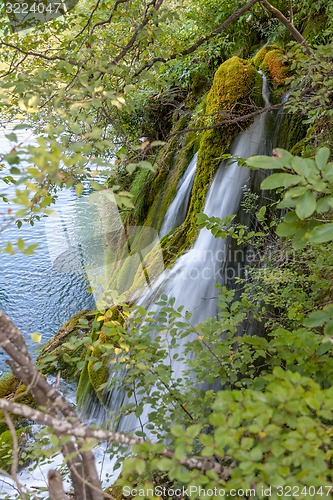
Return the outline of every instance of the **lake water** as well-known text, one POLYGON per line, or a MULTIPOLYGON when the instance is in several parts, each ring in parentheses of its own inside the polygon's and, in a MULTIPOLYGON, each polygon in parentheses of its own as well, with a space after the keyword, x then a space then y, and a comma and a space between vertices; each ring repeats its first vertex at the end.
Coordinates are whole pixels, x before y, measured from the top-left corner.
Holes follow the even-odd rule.
MULTIPOLYGON (((8 208, 12 207, 14 212, 18 208, 14 206, 9 205, 0 198, 0 244, 1 250, 9 241, 16 242, 18 238, 23 238, 27 244, 38 243, 39 247, 35 251, 34 255, 29 256, 19 252, 12 255, 0 251, 0 308, 4 311, 23 333, 32 352, 38 345, 33 342, 30 337, 31 333, 39 331, 42 335, 42 344, 54 335, 65 321, 69 319, 80 310, 94 308, 94 301, 92 295, 87 292, 87 283, 84 272, 66 273, 54 267, 49 254, 45 223, 46 219, 35 223, 34 228, 25 223, 19 230, 13 222, 6 227, 4 222, 8 217, 8 208)), ((64 190, 59 193, 59 198, 54 208, 58 210, 65 210, 68 218, 74 212, 76 196, 74 190, 64 190)), ((0 129, 0 154, 8 153, 13 146, 5 136, 11 131, 0 129)), ((6 173, 6 169, 0 172, 0 193, 6 193, 9 199, 15 191, 13 186, 9 186, 2 180, 6 173)), ((48 238, 52 237, 52 224, 54 224, 55 244, 57 235, 57 221, 49 217, 47 221, 48 238)), ((16 133, 27 142, 33 142, 32 134, 23 130, 16 133)), ((4 364, 5 354, 0 351, 0 374, 7 370, 4 364)))

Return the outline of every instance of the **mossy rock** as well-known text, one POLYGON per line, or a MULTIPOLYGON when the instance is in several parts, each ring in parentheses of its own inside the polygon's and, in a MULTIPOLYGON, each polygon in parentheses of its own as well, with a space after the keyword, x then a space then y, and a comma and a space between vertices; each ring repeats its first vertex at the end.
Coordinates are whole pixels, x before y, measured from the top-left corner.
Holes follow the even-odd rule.
MULTIPOLYGON (((186 167, 187 160, 191 153, 184 151, 188 149, 188 142, 187 138, 181 135, 174 135, 161 150, 157 158, 153 157, 150 160, 157 166, 155 175, 150 172, 142 179, 143 174, 139 171, 136 175, 132 185, 133 193, 135 195, 134 204, 135 209, 133 213, 136 224, 143 224, 154 227, 158 229, 162 222, 164 215, 171 200, 175 193, 178 181, 186 167), (183 160, 180 158, 184 156, 183 160)), ((188 110, 184 110, 180 113, 174 113, 173 124, 171 134, 178 132, 186 128, 189 124, 191 114, 188 110)))
MULTIPOLYGON (((119 293, 124 293, 132 288, 134 279, 137 274, 142 272, 141 256, 136 250, 151 246, 151 240, 148 228, 154 228, 157 232, 162 224, 166 212, 176 193, 178 184, 188 165, 199 145, 198 137, 195 133, 187 136, 177 135, 172 138, 160 153, 156 162, 158 166, 153 180, 150 173, 145 179, 139 172, 132 188, 136 191, 140 185, 138 196, 134 202, 135 208, 132 219, 128 216, 124 222, 131 231, 130 226, 136 225, 143 228, 137 231, 136 236, 132 242, 130 256, 126 241, 120 238, 118 243, 119 251, 109 274, 110 288, 115 289, 119 293), (142 212, 147 216, 142 221, 142 212)), ((178 120, 175 119, 173 133, 182 130, 189 124, 189 114, 178 116, 178 120)), ((144 255, 144 263, 147 263, 148 256, 144 255)), ((160 261, 159 272, 163 266, 160 261)), ((152 276, 151 269, 148 276, 152 276)))
POLYGON ((267 53, 273 50, 279 50, 279 47, 276 45, 266 45, 260 49, 255 55, 252 60, 254 65, 257 69, 260 69, 260 67, 264 60, 267 53))
POLYGON ((277 146, 285 149, 291 151, 294 147, 298 152, 292 154, 299 154, 302 152, 303 146, 301 146, 301 141, 304 146, 304 142, 303 142, 307 132, 307 126, 303 122, 303 117, 301 116, 287 113, 283 113, 282 117, 278 135, 277 146), (299 145, 296 147, 297 143, 299 145))
POLYGON ((292 145, 290 152, 294 155, 309 157, 314 156, 319 148, 325 146, 329 148, 331 152, 331 158, 332 160, 333 148, 333 125, 330 117, 323 117, 315 121, 316 122, 306 129, 306 124, 303 124, 303 128, 305 132, 298 142, 292 145))
MULTIPOLYGON (((217 169, 221 162, 221 155, 228 151, 232 141, 240 130, 236 123, 202 131, 196 173, 192 190, 187 216, 183 224, 175 230, 169 239, 163 253, 167 265, 172 265, 178 256, 188 249, 193 244, 198 232, 195 215, 203 210, 207 193, 217 169)), ((209 125, 221 121, 221 115, 231 110, 240 115, 253 111, 254 104, 258 106, 262 104, 261 90, 262 86, 262 80, 251 61, 247 61, 235 56, 223 63, 215 74, 212 87, 207 96, 205 113, 207 117, 205 125, 209 125)))
POLYGON ((14 395, 20 383, 14 376, 14 375, 10 373, 5 373, 0 380, 0 398, 6 398, 11 395, 14 395))
MULTIPOLYGON (((24 404, 31 407, 35 407, 35 402, 30 392, 27 392, 27 387, 23 384, 11 374, 6 374, 1 381, 0 379, 0 390, 1 398, 5 398, 11 401, 18 403, 24 404)), ((3 411, 0 411, 0 433, 8 430, 7 424, 5 420, 3 411)), ((21 425, 24 420, 21 416, 12 415, 12 420, 15 425, 21 425)))
MULTIPOLYGON (((12 400, 14 397, 17 390, 21 383, 10 373, 5 373, 2 377, 0 381, 0 397, 12 400)), ((3 412, 0 410, 0 433, 7 431, 8 427, 5 421, 3 412)), ((14 422, 19 417, 13 416, 14 422)))
POLYGON ((257 72, 252 62, 234 56, 223 63, 218 69, 215 74, 213 84, 207 96, 206 112, 208 116, 212 114, 216 113, 215 120, 216 122, 220 121, 219 113, 224 111, 233 109, 235 111, 245 104, 250 104, 248 100, 251 96, 257 102, 261 95, 261 82, 258 86, 257 72))
POLYGON ((78 378, 79 374, 75 363, 70 362, 72 358, 82 356, 83 360, 86 353, 85 346, 80 346, 75 350, 70 349, 64 344, 73 338, 81 338, 87 335, 87 330, 82 328, 81 320, 87 320, 90 332, 92 328, 92 323, 96 315, 95 311, 84 310, 78 313, 62 326, 55 336, 46 343, 42 348, 41 352, 37 358, 37 367, 45 374, 54 374, 60 371, 63 378, 70 380, 78 378))
POLYGON ((327 15, 323 13, 317 12, 316 15, 310 16, 306 21, 302 30, 302 34, 305 39, 309 42, 315 44, 321 44, 329 42, 329 38, 330 36, 328 32, 327 27, 328 20, 327 15))
POLYGON ((274 86, 279 87, 284 85, 285 81, 288 76, 289 68, 287 56, 279 49, 274 49, 267 52, 260 66, 260 68, 270 79, 274 86))
MULTIPOLYGON (((196 214, 203 210, 206 195, 215 173, 221 161, 221 157, 229 148, 232 141, 239 131, 237 124, 230 124, 219 128, 209 129, 199 133, 194 131, 188 134, 185 144, 173 138, 160 159, 160 166, 154 182, 154 189, 147 193, 147 198, 154 192, 154 198, 144 224, 159 229, 162 223, 165 213, 175 194, 178 182, 192 158, 193 154, 198 150, 198 160, 195 178, 189 203, 189 208, 185 221, 161 242, 164 261, 166 266, 170 266, 177 258, 192 245, 197 234, 196 214)), ((257 106, 262 104, 261 90, 262 86, 262 80, 251 61, 247 61, 237 57, 233 57, 223 63, 215 74, 212 86, 207 95, 203 97, 197 107, 198 113, 194 113, 194 119, 188 123, 188 128, 209 125, 221 121, 221 114, 231 111, 240 115, 250 112, 257 106)), ((126 280, 129 274, 125 263, 117 277, 117 285, 121 284, 124 289, 130 286, 132 291, 145 283, 144 274, 139 268, 132 285, 126 280)), ((154 267, 158 265, 154 249, 146 260, 149 260, 149 274, 154 275, 154 267)), ((181 128, 178 122, 176 129, 181 128)))
POLYGON ((121 306, 113 306, 103 314, 96 319, 103 318, 100 322, 100 328, 92 330, 92 348, 86 355, 85 363, 80 375, 77 391, 77 404, 80 409, 82 407, 88 395, 93 392, 101 403, 104 404, 106 398, 105 391, 100 387, 107 382, 109 377, 109 367, 114 351, 110 350, 110 356, 103 356, 103 344, 107 343, 112 344, 113 348, 119 348, 119 342, 124 332, 122 328, 124 322, 124 318, 121 306))
MULTIPOLYGON (((12 461, 13 447, 13 439, 12 434, 10 430, 6 430, 0 434, 0 468, 10 473, 12 461)), ((30 427, 24 427, 16 430, 16 434, 19 447, 19 456, 27 440, 27 438, 30 433, 30 427)))

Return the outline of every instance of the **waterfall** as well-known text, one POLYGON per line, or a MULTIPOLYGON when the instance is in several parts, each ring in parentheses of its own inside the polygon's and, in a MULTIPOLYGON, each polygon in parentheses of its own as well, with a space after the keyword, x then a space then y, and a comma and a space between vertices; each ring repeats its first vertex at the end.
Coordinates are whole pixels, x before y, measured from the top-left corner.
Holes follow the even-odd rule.
MULTIPOLYGON (((162 293, 175 299, 174 309, 184 305, 184 312, 188 311, 192 313, 191 321, 193 325, 203 322, 207 318, 216 316, 218 312, 216 301, 216 284, 225 285, 229 279, 235 278, 235 268, 236 260, 228 248, 227 241, 220 238, 215 238, 211 232, 204 228, 200 232, 192 248, 178 259, 171 271, 167 271, 159 279, 152 291, 148 292, 141 302, 146 305, 153 297, 158 296, 162 293)), ((244 186, 250 181, 251 171, 247 168, 239 166, 236 158, 247 158, 253 155, 271 154, 272 143, 268 128, 269 112, 257 116, 250 127, 239 134, 233 142, 230 148, 230 153, 233 158, 223 161, 217 171, 207 195, 203 212, 207 215, 217 217, 222 219, 238 212, 244 186)), ((182 361, 172 360, 172 367, 174 374, 174 378, 180 377, 184 368, 182 361)), ((269 107, 269 90, 266 78, 263 75, 263 86, 262 93, 265 105, 269 107)), ((171 354, 181 354, 185 346, 180 344, 171 354)), ((153 306, 149 308, 157 310, 159 306, 153 306)), ((187 337, 186 342, 191 341, 192 337, 187 337)))
MULTIPOLYGON (((228 260, 226 241, 219 238, 215 238, 209 230, 202 228, 193 247, 178 259, 171 271, 166 271, 157 281, 152 290, 140 302, 147 305, 152 297, 162 293, 175 298, 175 308, 183 305, 187 311, 192 312, 192 323, 196 324, 203 321, 208 317, 216 316, 217 310, 215 300, 215 283, 224 284, 228 277, 228 270, 225 265, 228 260)), ((251 126, 239 134, 233 142, 230 148, 230 154, 234 157, 221 163, 208 192, 203 212, 210 217, 214 216, 222 219, 237 212, 239 207, 242 194, 242 189, 250 179, 251 172, 246 168, 239 166, 235 158, 247 158, 253 155, 271 154, 272 144, 267 125, 269 113, 264 113, 257 116, 251 126)), ((269 90, 266 78, 263 74, 263 85, 262 94, 266 106, 270 105, 269 100, 269 90)))
MULTIPOLYGON (((196 324, 218 314, 216 302, 216 284, 225 284, 228 279, 228 265, 232 266, 232 256, 228 255, 226 240, 214 237, 211 232, 202 228, 192 248, 178 259, 171 270, 166 270, 161 274, 152 287, 140 300, 140 304, 148 307, 149 311, 159 311, 159 306, 152 304, 162 293, 175 299, 174 308, 184 306, 184 310, 192 313, 191 324, 196 324)), ((257 116, 250 127, 240 133, 232 143, 230 150, 232 158, 222 162, 216 173, 208 193, 203 211, 206 215, 218 217, 222 219, 233 214, 238 211, 244 186, 249 182, 252 174, 248 168, 240 167, 236 158, 245 158, 257 154, 270 154, 272 146, 272 141, 268 125, 269 113, 264 113, 257 116)), ((137 402, 128 398, 124 391, 122 379, 126 372, 116 374, 117 382, 108 395, 108 407, 117 414, 121 405, 137 402)), ((134 414, 120 419, 117 430, 125 432, 133 431, 144 423, 148 422, 149 407, 147 404, 140 419, 136 418, 134 414)), ((193 339, 187 336, 186 340, 179 340, 179 345, 177 349, 173 349, 169 358, 175 378, 181 377, 185 362, 173 359, 173 355, 182 353, 187 342, 193 339)), ((90 417, 95 422, 101 422, 107 415, 106 411, 90 403, 90 417)), ((265 104, 269 106, 269 91, 266 79, 263 75, 263 86, 262 93, 265 104)), ((191 170, 196 166, 194 157, 175 198, 174 203, 191 170)), ((115 374, 110 372, 110 382, 115 374)), ((167 213, 165 222, 170 217, 167 213)))
POLYGON ((160 232, 160 239, 182 223, 186 216, 189 201, 192 187, 194 180, 198 155, 197 152, 192 159, 177 187, 176 195, 169 207, 165 215, 160 232))

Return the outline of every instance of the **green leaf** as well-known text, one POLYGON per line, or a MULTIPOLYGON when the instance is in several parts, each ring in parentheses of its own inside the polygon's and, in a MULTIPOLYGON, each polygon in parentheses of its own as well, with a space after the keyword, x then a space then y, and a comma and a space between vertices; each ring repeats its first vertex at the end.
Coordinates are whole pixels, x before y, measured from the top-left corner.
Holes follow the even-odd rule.
POLYGON ((314 193, 310 191, 308 191, 308 192, 301 196, 298 200, 296 204, 296 212, 298 216, 302 221, 306 218, 311 216, 314 212, 316 208, 316 197, 314 193))
POLYGON ((90 180, 90 184, 93 189, 97 191, 99 191, 103 189, 103 186, 97 182, 92 180, 90 180))
POLYGON ((26 255, 33 255, 37 247, 38 249, 39 245, 40 244, 36 243, 30 245, 23 250, 23 253, 26 255))
POLYGON ((296 173, 303 176, 303 177, 307 177, 311 175, 314 171, 316 167, 314 162, 313 161, 313 160, 304 159, 297 156, 295 156, 291 161, 291 166, 296 173))
POLYGON ((281 162, 279 158, 264 156, 254 156, 246 160, 247 165, 253 168, 258 169, 279 169, 283 168, 284 164, 281 162))
POLYGON ((305 326, 310 328, 320 326, 330 319, 330 315, 326 312, 321 310, 319 311, 315 311, 310 313, 307 318, 303 321, 304 326, 305 326))
POLYGON ((333 336, 333 320, 330 320, 326 325, 324 331, 325 335, 333 336))
POLYGON ((17 136, 16 134, 12 132, 13 133, 6 134, 6 136, 5 136, 8 140, 13 142, 17 142, 17 136))
POLYGON ((318 213, 322 213, 327 212, 332 208, 333 208, 333 197, 331 194, 330 196, 326 196, 321 198, 317 201, 317 205, 316 209, 318 213))
POLYGON ((30 335, 30 336, 33 341, 37 343, 40 343, 42 339, 42 335, 40 333, 36 332, 35 332, 30 335))
POLYGON ((11 165, 20 164, 20 160, 19 156, 15 153, 10 153, 3 155, 3 158, 11 165))
POLYGON ((184 435, 184 428, 180 425, 179 424, 171 427, 171 433, 176 437, 180 437, 184 435))
POLYGON ((301 224, 300 221, 294 222, 286 222, 284 221, 278 225, 276 229, 276 233, 280 236, 282 237, 286 237, 294 235, 295 231, 299 229, 301 224))
POLYGON ((13 246, 11 242, 7 242, 7 244, 4 250, 4 252, 8 253, 12 255, 16 254, 15 253, 14 247, 13 246))
POLYGON ((329 148, 325 147, 319 149, 315 157, 315 160, 316 164, 321 171, 327 163, 329 159, 330 155, 330 151, 329 148))
POLYGON ((186 434, 189 438, 194 439, 199 433, 202 427, 200 424, 196 424, 191 426, 186 429, 186 434))
POLYGON ((81 195, 84 189, 84 187, 82 183, 80 183, 76 185, 75 190, 76 195, 79 196, 81 195))
POLYGON ((262 181, 261 185, 261 189, 265 190, 266 189, 274 189, 280 187, 289 187, 297 184, 303 180, 302 176, 285 173, 276 173, 278 174, 273 174, 268 177, 262 181))
POLYGON ((31 126, 27 124, 21 123, 19 124, 17 124, 13 129, 14 131, 21 130, 26 130, 31 128, 31 126))
POLYGON ((139 162, 138 161, 138 165, 142 168, 149 170, 153 172, 155 172, 155 170, 150 162, 143 160, 139 162))
POLYGON ((326 164, 323 169, 322 172, 324 176, 324 180, 327 182, 333 182, 333 162, 330 162, 326 164))
POLYGON ((333 223, 324 223, 322 224, 317 226, 313 229, 311 231, 309 235, 309 240, 314 243, 324 243, 333 240, 333 223))
POLYGON ((21 174, 21 170, 19 168, 15 167, 11 167, 10 172, 13 175, 17 175, 21 174))
POLYGON ((136 472, 140 475, 141 475, 145 472, 146 468, 146 464, 144 460, 140 460, 136 459, 134 467, 136 472))
POLYGON ((23 239, 21 238, 20 237, 17 241, 17 246, 20 251, 23 251, 25 247, 25 243, 23 239))

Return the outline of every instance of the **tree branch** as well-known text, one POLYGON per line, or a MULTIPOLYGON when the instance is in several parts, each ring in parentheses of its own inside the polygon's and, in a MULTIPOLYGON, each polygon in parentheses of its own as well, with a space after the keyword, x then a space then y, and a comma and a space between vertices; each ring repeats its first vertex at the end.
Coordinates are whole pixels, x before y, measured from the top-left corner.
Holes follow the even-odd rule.
POLYGON ((225 125, 243 122, 255 117, 263 113, 275 110, 281 109, 286 103, 279 103, 268 107, 261 108, 253 112, 249 113, 245 115, 232 117, 219 122, 210 125, 199 127, 193 127, 174 132, 169 135, 169 138, 178 135, 184 134, 195 131, 200 131, 219 128, 225 125))
POLYGON ((64 491, 62 480, 60 473, 56 470, 51 469, 48 473, 48 480, 49 488, 50 500, 68 500, 68 498, 64 491))
POLYGON ((18 440, 15 427, 12 420, 9 415, 8 411, 3 411, 6 423, 11 434, 13 446, 12 453, 11 476, 15 483, 20 494, 22 500, 26 500, 26 496, 18 479, 17 474, 18 465, 19 459, 19 447, 18 440))
POLYGON ((1 41, 0 40, 0 45, 15 49, 16 50, 21 53, 27 56, 31 56, 41 58, 48 61, 66 61, 70 63, 71 65, 76 66, 81 66, 85 63, 83 62, 79 62, 60 56, 48 56, 45 54, 33 51, 28 51, 24 50, 16 45, 7 42, 1 41))
POLYGON ((138 71, 134 74, 134 78, 135 77, 139 76, 142 72, 151 68, 155 63, 160 62, 164 62, 164 63, 182 56, 188 55, 194 52, 202 45, 206 42, 210 40, 225 30, 231 23, 237 19, 243 14, 252 8, 259 0, 250 0, 248 3, 234 12, 220 25, 209 34, 204 37, 200 39, 187 49, 184 50, 178 53, 174 54, 167 58, 155 57, 151 62, 146 64, 138 71))
POLYGON ((133 46, 140 32, 148 23, 151 18, 152 11, 149 7, 152 7, 155 11, 159 10, 165 0, 153 0, 152 2, 147 8, 142 21, 139 26, 135 29, 133 34, 131 38, 124 48, 120 52, 117 56, 113 59, 111 64, 117 64, 129 51, 133 46))
MULTIPOLYGON (((20 332, 4 313, 0 310, 0 345, 11 358, 7 363, 10 366, 15 377, 23 383, 31 393, 38 406, 45 407, 51 415, 58 419, 59 412, 65 418, 71 420, 73 426, 82 425, 75 411, 61 394, 47 382, 41 373, 39 373, 28 352, 24 339, 20 332)), ((75 499, 80 500, 84 499, 89 500, 102 500, 103 496, 102 492, 98 493, 94 490, 100 488, 100 483, 97 472, 93 455, 91 451, 78 451, 85 448, 86 442, 85 438, 76 442, 70 441, 62 446, 62 452, 67 462, 75 492, 75 499), (77 476, 76 472, 92 484, 92 488, 87 487, 77 476)))
POLYGON ((311 52, 311 50, 305 39, 294 26, 283 14, 283 13, 273 6, 266 0, 259 0, 261 4, 265 6, 269 11, 273 13, 276 18, 284 25, 293 36, 296 40, 298 42, 303 46, 308 56, 311 52))
MULTIPOLYGON (((0 410, 7 411, 50 427, 59 435, 67 435, 74 436, 78 438, 92 438, 101 441, 107 441, 127 446, 139 445, 145 443, 155 444, 153 442, 127 434, 89 427, 81 423, 78 425, 69 420, 62 420, 41 410, 35 409, 25 405, 12 402, 5 399, 0 399, 0 410)), ((221 478, 226 479, 230 476, 231 471, 231 467, 227 467, 220 464, 204 458, 191 456, 192 457, 185 457, 179 460, 180 464, 185 466, 190 469, 195 469, 203 472, 211 470, 217 473, 221 478)), ((159 454, 172 459, 175 453, 170 449, 166 448, 159 454)))

